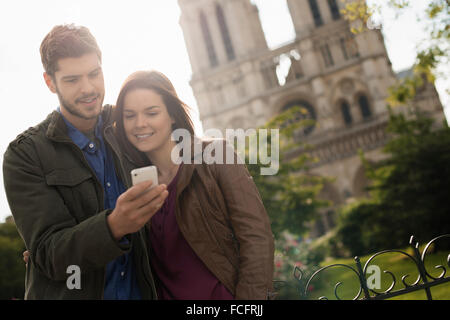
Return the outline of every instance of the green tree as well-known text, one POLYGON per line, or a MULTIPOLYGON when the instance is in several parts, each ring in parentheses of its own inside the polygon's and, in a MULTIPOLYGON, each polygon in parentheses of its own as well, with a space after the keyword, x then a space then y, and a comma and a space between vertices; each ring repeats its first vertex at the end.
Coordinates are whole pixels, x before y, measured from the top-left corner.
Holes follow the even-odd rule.
POLYGON ((22 259, 22 254, 25 248, 23 241, 18 233, 14 223, 2 223, 0 226, 0 299, 24 299, 25 264, 22 259))
POLYGON ((391 112, 388 131, 393 137, 384 148, 384 152, 388 155, 386 159, 375 164, 371 165, 361 155, 366 167, 366 173, 371 182, 369 187, 370 199, 362 200, 345 207, 342 211, 339 223, 339 230, 338 235, 353 256, 369 253, 375 250, 404 246, 407 239, 413 234, 422 241, 427 241, 438 235, 450 232, 450 197, 448 196, 450 188, 450 129, 446 123, 439 129, 433 128, 433 120, 416 112, 414 115, 395 114, 391 112))
POLYGON ((295 106, 280 114, 255 131, 255 135, 251 136, 246 144, 245 161, 261 196, 271 221, 271 225, 275 238, 275 262, 274 279, 278 281, 275 286, 278 293, 278 299, 297 299, 301 298, 298 288, 298 283, 293 276, 294 266, 301 267, 306 278, 316 269, 323 257, 320 252, 310 249, 309 244, 301 240, 301 235, 305 235, 309 229, 307 223, 314 220, 317 216, 318 209, 329 205, 328 201, 319 200, 317 197, 326 182, 332 179, 325 177, 315 176, 308 173, 310 167, 317 159, 312 158, 308 152, 309 147, 299 139, 299 133, 307 131, 316 121, 302 117, 308 113, 302 106, 295 106), (279 167, 277 173, 273 175, 261 175, 261 169, 269 166, 261 163, 260 157, 254 165, 251 160, 251 149, 258 150, 265 147, 270 158, 274 159, 278 157, 270 152, 274 143, 279 145, 279 167), (268 134, 267 145, 258 143, 261 132, 265 129, 268 134), (299 155, 290 155, 290 151, 303 148, 303 152, 299 155), (277 130, 279 139, 272 135, 272 129, 277 130))
MULTIPOLYGON (((274 118, 259 129, 267 129, 268 133, 267 149, 270 155, 271 143, 279 143, 279 169, 275 176, 261 175, 261 168, 266 166, 259 163, 251 164, 249 160, 249 149, 250 143, 246 145, 246 161, 248 169, 260 193, 267 211, 271 219, 273 233, 277 235, 286 230, 294 234, 300 235, 307 231, 307 222, 314 219, 319 208, 327 206, 328 202, 316 198, 328 178, 308 174, 309 167, 315 160, 307 152, 292 158, 288 158, 289 151, 303 146, 307 151, 307 146, 295 139, 295 133, 313 124, 314 120, 303 120, 297 121, 299 113, 306 112, 302 107, 293 107, 274 118), (272 141, 271 129, 279 129, 279 141, 272 141)), ((259 139, 259 130, 256 130, 255 142, 259 139)))

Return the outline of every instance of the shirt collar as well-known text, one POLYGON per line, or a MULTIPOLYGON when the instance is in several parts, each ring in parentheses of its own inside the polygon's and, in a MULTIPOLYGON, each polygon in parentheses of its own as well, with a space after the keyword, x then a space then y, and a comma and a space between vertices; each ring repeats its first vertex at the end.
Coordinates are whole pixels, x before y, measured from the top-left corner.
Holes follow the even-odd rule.
MULTIPOLYGON (((82 150, 84 150, 88 144, 92 143, 83 133, 72 125, 64 116, 61 112, 59 107, 58 106, 57 110, 61 115, 66 125, 67 125, 68 131, 67 133, 73 142, 82 150)), ((101 141, 103 141, 101 135, 101 130, 103 125, 103 121, 100 113, 94 131, 95 136, 101 141)), ((99 147, 97 146, 94 148, 96 149, 99 147)))

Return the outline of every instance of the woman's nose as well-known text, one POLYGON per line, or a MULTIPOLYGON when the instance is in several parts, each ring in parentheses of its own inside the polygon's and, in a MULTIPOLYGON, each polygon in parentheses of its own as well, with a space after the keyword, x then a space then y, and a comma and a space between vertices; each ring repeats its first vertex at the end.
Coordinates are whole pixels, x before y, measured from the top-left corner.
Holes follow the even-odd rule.
POLYGON ((136 127, 140 127, 138 128, 144 127, 146 126, 146 122, 144 117, 140 115, 139 114, 136 118, 136 127))

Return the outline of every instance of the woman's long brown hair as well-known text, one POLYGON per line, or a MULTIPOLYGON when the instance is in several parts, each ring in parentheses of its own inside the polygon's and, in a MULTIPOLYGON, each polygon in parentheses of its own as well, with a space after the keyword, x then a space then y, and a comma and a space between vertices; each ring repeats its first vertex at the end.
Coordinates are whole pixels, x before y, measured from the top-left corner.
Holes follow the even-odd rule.
POLYGON ((194 128, 192 120, 189 113, 190 108, 180 100, 170 80, 163 74, 157 71, 138 71, 130 75, 125 81, 121 88, 116 104, 114 118, 116 125, 116 135, 119 143, 125 154, 127 154, 136 165, 141 166, 151 165, 149 160, 143 152, 141 152, 132 145, 127 138, 124 130, 123 115, 124 101, 127 94, 136 89, 147 89, 152 90, 161 96, 167 108, 168 113, 175 122, 172 126, 172 130, 183 128, 189 131, 192 136, 194 136, 194 128))

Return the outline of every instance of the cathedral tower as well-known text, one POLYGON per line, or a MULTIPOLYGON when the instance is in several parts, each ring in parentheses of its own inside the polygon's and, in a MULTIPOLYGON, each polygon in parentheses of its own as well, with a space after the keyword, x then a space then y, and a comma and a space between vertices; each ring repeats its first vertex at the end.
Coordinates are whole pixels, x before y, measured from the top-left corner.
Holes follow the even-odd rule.
MULTIPOLYGON (((182 12, 180 21, 192 67, 193 74, 191 84, 198 104, 200 115, 204 128, 223 128, 230 123, 232 114, 236 114, 236 107, 241 107, 248 103, 247 98, 253 96, 258 96, 263 89, 257 85, 260 81, 258 71, 253 68, 254 57, 269 51, 259 18, 257 7, 248 0, 229 0, 225 1, 203 0, 178 0, 182 12)), ((242 110, 238 112, 247 114, 248 110, 242 110)), ((243 121, 233 125, 244 125, 243 121)))

